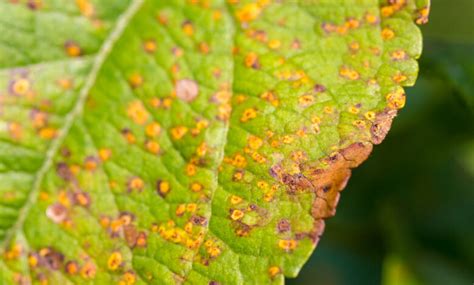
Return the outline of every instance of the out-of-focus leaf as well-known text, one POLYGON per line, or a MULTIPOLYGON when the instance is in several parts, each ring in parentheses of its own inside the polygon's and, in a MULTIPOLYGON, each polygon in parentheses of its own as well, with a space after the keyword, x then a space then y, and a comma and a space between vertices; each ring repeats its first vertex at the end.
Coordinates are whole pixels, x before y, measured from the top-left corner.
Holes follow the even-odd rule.
POLYGON ((384 263, 383 280, 382 285, 397 285, 401 284, 408 285, 417 285, 421 284, 410 270, 409 267, 404 264, 401 258, 395 255, 391 255, 386 258, 384 263))
POLYGON ((474 110, 474 45, 466 44, 450 44, 439 42, 430 42, 426 45, 430 46, 424 56, 423 61, 427 63, 427 68, 432 68, 440 73, 440 77, 444 78, 457 89, 462 97, 464 102, 474 110))
POLYGON ((295 277, 315 247, 324 228, 324 219, 332 215, 353 168, 367 158, 374 144, 378 144, 384 139, 397 112, 405 103, 404 86, 413 86, 418 70, 417 60, 421 51, 421 36, 416 24, 426 23, 429 6, 428 0, 378 1, 366 0, 274 1, 149 1, 52 1, 13 1, 0 3, 1 26, 0 41, 0 108, 0 237, 2 241, 1 276, 5 283, 96 284, 250 284, 283 283, 284 276, 295 277))

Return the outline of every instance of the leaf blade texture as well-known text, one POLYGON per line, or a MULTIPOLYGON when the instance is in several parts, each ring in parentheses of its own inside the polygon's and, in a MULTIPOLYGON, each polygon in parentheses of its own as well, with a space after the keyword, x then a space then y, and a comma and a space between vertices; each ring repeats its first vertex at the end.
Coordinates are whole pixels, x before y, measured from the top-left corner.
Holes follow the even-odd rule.
POLYGON ((80 0, 67 4, 54 1, 0 4, 3 17, 0 82, 1 154, 0 207, 2 251, 0 275, 8 284, 48 281, 52 284, 176 284, 247 284, 284 283, 284 276, 294 277, 314 249, 324 228, 324 219, 334 215, 338 199, 350 176, 350 171, 368 157, 373 146, 384 139, 397 112, 406 103, 402 86, 413 85, 418 71, 417 60, 421 52, 421 35, 415 23, 426 23, 429 6, 428 1, 191 1, 118 1, 114 3, 80 0))

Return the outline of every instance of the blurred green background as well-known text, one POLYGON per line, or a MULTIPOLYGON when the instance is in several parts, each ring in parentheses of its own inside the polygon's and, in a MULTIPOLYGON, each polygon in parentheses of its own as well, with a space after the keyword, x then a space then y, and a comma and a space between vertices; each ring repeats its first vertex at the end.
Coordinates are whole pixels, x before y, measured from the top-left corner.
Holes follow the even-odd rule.
POLYGON ((354 171, 348 186, 343 192, 336 217, 328 220, 325 233, 316 250, 297 278, 286 280, 289 285, 366 284, 402 285, 421 284, 474 284, 474 0, 432 0, 430 23, 422 28, 425 40, 424 53, 420 61, 420 76, 415 87, 407 89, 407 105, 395 120, 391 132, 380 146, 375 147, 371 157, 360 167, 354 171))

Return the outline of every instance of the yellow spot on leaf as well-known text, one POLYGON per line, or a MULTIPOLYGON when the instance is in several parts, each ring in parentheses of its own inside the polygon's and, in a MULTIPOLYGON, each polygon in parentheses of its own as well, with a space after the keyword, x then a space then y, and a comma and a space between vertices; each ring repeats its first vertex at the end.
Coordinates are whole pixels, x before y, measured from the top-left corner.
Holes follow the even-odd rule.
POLYGON ((132 119, 137 124, 141 125, 145 124, 148 119, 149 115, 147 111, 143 105, 141 101, 137 100, 130 102, 127 108, 127 113, 128 117, 132 119))
POLYGON ((281 240, 279 240, 278 245, 280 248, 286 251, 290 251, 295 249, 297 245, 297 241, 296 240, 288 239, 290 240, 283 239, 281 240))
POLYGON ((232 211, 231 215, 231 219, 235 221, 240 219, 244 216, 244 212, 240 210, 236 209, 232 211))
POLYGON ((118 269, 121 265, 123 260, 122 255, 120 252, 113 252, 109 257, 107 263, 107 265, 109 270, 114 271, 118 269))
POLYGON ((255 108, 249 108, 245 110, 244 111, 240 119, 241 122, 246 122, 257 117, 257 112, 255 108))

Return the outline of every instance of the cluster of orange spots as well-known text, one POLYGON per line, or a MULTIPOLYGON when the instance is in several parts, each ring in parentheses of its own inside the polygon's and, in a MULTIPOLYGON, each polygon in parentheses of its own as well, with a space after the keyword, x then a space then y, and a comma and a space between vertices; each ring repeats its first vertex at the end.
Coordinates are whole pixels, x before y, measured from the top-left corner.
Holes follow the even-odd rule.
POLYGON ((144 41, 143 46, 144 51, 150 54, 154 53, 156 51, 157 47, 156 41, 152 39, 151 39, 144 41))
POLYGON ((247 161, 245 157, 239 153, 236 153, 233 158, 226 157, 224 158, 224 162, 232 165, 235 167, 240 168, 245 168, 247 164, 247 161))
POLYGON ((292 239, 282 239, 278 241, 278 247, 286 251, 290 251, 294 250, 297 246, 297 241, 292 239))
POLYGON ((405 95, 403 88, 400 88, 396 90, 387 94, 386 96, 387 104, 388 102, 388 107, 392 109, 400 109, 404 107, 405 105, 406 98, 405 95))
POLYGON ((145 124, 149 117, 149 115, 142 102, 138 100, 133 100, 135 101, 130 102, 127 107, 127 114, 130 119, 131 119, 137 124, 141 125, 145 124))
MULTIPOLYGON (((13 276, 13 280, 15 283, 16 284, 31 284, 31 277, 29 276, 25 276, 19 273, 14 273, 13 276)), ((44 275, 40 275, 42 276, 37 276, 38 282, 40 278, 42 279, 41 282, 45 283, 42 281, 45 280, 44 277, 44 275)), ((39 284, 42 285, 46 285, 44 284, 39 284)), ((46 281, 47 283, 47 280, 46 281)))
MULTIPOLYGON (((237 9, 236 13, 235 14, 238 21, 243 24, 246 24, 258 18, 261 13, 263 8, 267 5, 269 1, 263 1, 261 0, 256 3, 249 3, 242 6, 241 8, 237 9)), ((231 3, 233 2, 235 1, 231 1, 231 3)))
POLYGON ((174 221, 170 220, 166 224, 162 224, 158 226, 153 226, 152 229, 154 232, 158 232, 162 238, 166 240, 174 243, 183 245, 190 249, 197 249, 202 244, 204 233, 200 232, 194 237, 191 235, 192 227, 186 227, 188 231, 184 230, 180 228, 175 225, 174 221))
POLYGON ((171 107, 173 100, 173 98, 172 97, 168 97, 162 98, 152 97, 149 102, 152 107, 155 108, 159 108, 161 107, 165 109, 169 109, 171 107))
POLYGON ((280 102, 276 95, 273 91, 265 91, 267 92, 263 92, 260 97, 264 100, 270 103, 275 107, 279 107, 278 106, 280 102))
POLYGON ((381 34, 382 38, 385 40, 389 40, 394 38, 395 36, 395 32, 390 28, 386 27, 382 29, 381 34))
POLYGON ((182 216, 185 212, 192 213, 196 212, 196 211, 198 207, 196 203, 190 203, 186 204, 179 204, 176 209, 175 214, 178 216, 182 216))
POLYGON ((403 60, 407 58, 408 57, 405 51, 403 50, 399 50, 391 52, 390 56, 392 60, 397 61, 403 60))
POLYGON ((275 278, 277 275, 281 273, 281 269, 277 266, 271 266, 268 270, 268 272, 270 276, 271 279, 275 278))
POLYGON ((303 151, 299 150, 292 152, 290 156, 293 161, 298 162, 304 162, 308 160, 307 154, 303 151))
MULTIPOLYGON (((265 189, 263 198, 266 202, 270 202, 274 199, 275 193, 276 193, 278 189, 278 185, 276 184, 269 188, 270 189, 265 189)), ((267 188, 269 187, 265 187, 267 188)))
POLYGON ((129 191, 142 191, 145 185, 144 181, 140 178, 138 177, 134 177, 130 179, 127 184, 127 187, 129 191))
POLYGON ((260 164, 262 164, 266 163, 267 160, 266 160, 265 156, 264 156, 257 152, 253 152, 251 155, 252 159, 256 162, 260 164))
POLYGON ((241 122, 247 122, 257 117, 257 112, 256 108, 248 108, 243 111, 243 112, 240 119, 241 122))
POLYGON ((88 0, 76 0, 76 4, 79 9, 79 10, 83 16, 90 18, 90 17, 94 16, 95 12, 95 9, 92 3, 88 0))
MULTIPOLYGON (((89 280, 95 278, 97 270, 95 264, 91 261, 89 257, 85 255, 81 257, 84 261, 84 263, 81 267, 78 262, 73 260, 70 260, 64 263, 65 256, 51 248, 42 248, 37 252, 33 252, 29 253, 28 258, 28 264, 31 270, 41 267, 45 267, 49 269, 59 270, 63 267, 65 272, 69 275, 74 276, 78 274, 84 279, 88 279, 89 280)), ((38 281, 42 282, 39 284, 47 284, 47 280, 38 277, 38 281)))
POLYGON ((197 118, 195 127, 191 129, 191 134, 192 136, 196 136, 198 135, 205 129, 209 126, 209 121, 205 119, 199 118, 197 118))
POLYGON ((259 58, 257 54, 254 52, 251 52, 247 53, 244 59, 244 63, 246 67, 256 69, 260 68, 259 58))
POLYGON ((217 117, 219 120, 226 121, 230 118, 231 109, 230 100, 232 96, 232 94, 229 90, 229 85, 227 84, 223 84, 225 85, 221 86, 220 90, 213 95, 212 100, 212 101, 217 103, 218 105, 218 113, 217 117))
POLYGON ((187 36, 191 36, 193 35, 195 31, 194 32, 194 27, 191 21, 188 20, 188 21, 183 22, 181 28, 182 26, 182 30, 187 36))
POLYGON ((119 267, 123 265, 123 258, 121 253, 117 251, 114 251, 109 257, 107 262, 107 266, 109 270, 114 271, 116 271, 119 267))
POLYGON ((5 251, 3 255, 6 260, 14 260, 20 257, 23 251, 23 248, 21 244, 20 244, 15 243, 11 245, 9 249, 5 251))
POLYGON ((76 42, 72 41, 66 41, 64 44, 64 48, 66 52, 67 55, 71 57, 77 57, 81 55, 82 54, 82 50, 78 44, 76 42))
POLYGON ((178 126, 171 129, 171 135, 174 140, 180 140, 188 132, 188 128, 184 126, 178 126))
POLYGON ((219 256, 222 252, 221 248, 220 248, 214 240, 210 239, 204 242, 204 246, 207 252, 211 258, 215 258, 219 256))
POLYGON ((343 77, 350 80, 355 80, 359 79, 360 76, 358 72, 352 68, 346 66, 342 66, 340 69, 339 74, 343 77))
POLYGON ((196 155, 199 157, 201 157, 205 156, 209 148, 208 147, 206 143, 207 142, 203 142, 197 147, 196 151, 196 155))
POLYGON ((249 149, 258 150, 263 144, 263 140, 260 138, 256 136, 252 135, 250 135, 247 140, 248 146, 251 148, 249 149))
POLYGON ((361 24, 361 21, 357 19, 353 18, 348 18, 345 22, 339 25, 334 24, 330 23, 323 23, 322 28, 325 32, 329 34, 332 33, 336 33, 340 35, 344 35, 348 32, 355 29, 359 28, 361 24))
POLYGON ((391 16, 400 10, 407 4, 407 0, 392 0, 388 2, 391 4, 383 7, 382 7, 380 12, 383 17, 389 17, 391 16))
POLYGON ((147 234, 142 231, 138 231, 136 227, 133 223, 135 217, 131 214, 126 212, 122 212, 117 218, 113 219, 107 216, 102 216, 99 220, 102 227, 107 230, 111 237, 118 237, 122 234, 129 247, 147 247, 147 234))
POLYGON ((263 30, 256 30, 252 28, 250 28, 246 30, 245 33, 247 37, 255 39, 255 40, 260 42, 265 43, 268 41, 267 33, 263 30))
POLYGON ((133 73, 128 77, 128 81, 129 85, 133 88, 137 88, 141 86, 143 84, 144 80, 142 76, 138 73, 133 73))
POLYGON ((299 70, 293 71, 285 69, 283 70, 277 70, 274 75, 279 79, 282 80, 292 81, 293 82, 292 86, 296 88, 301 86, 303 85, 307 85, 309 84, 311 80, 310 79, 307 75, 304 70, 299 70))

